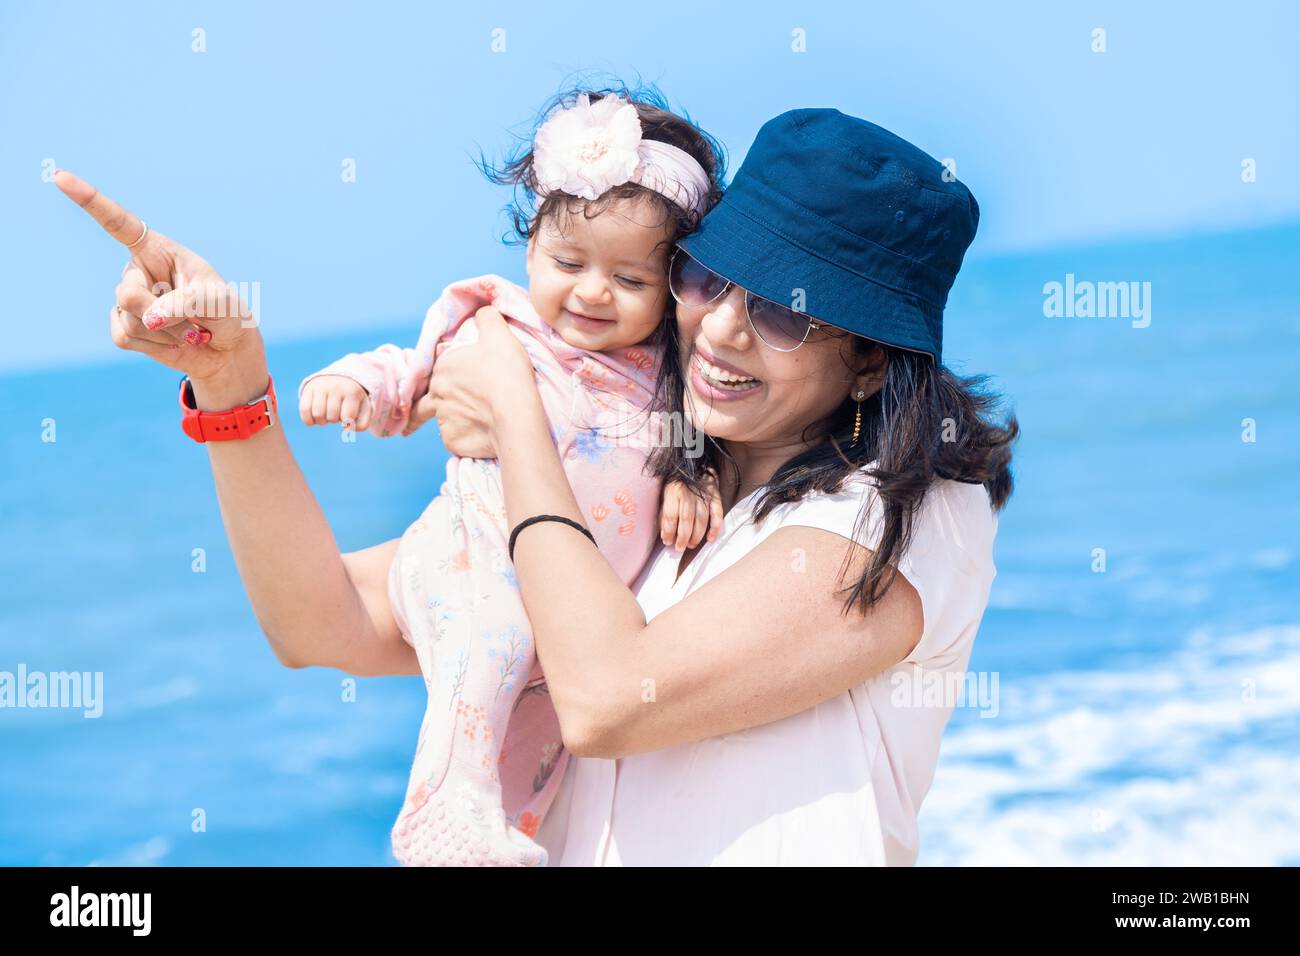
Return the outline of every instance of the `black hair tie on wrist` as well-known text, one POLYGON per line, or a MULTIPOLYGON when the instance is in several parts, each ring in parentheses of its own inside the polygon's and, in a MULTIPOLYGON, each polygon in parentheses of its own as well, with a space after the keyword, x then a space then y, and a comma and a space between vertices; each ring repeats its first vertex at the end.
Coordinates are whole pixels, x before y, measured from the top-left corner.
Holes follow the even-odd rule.
POLYGON ((552 520, 566 524, 578 530, 588 537, 594 545, 596 544, 593 534, 579 523, 566 517, 555 515, 544 514, 534 516, 521 521, 511 532, 508 549, 510 558, 513 564, 513 553, 516 539, 520 531, 531 524, 543 521, 552 520))

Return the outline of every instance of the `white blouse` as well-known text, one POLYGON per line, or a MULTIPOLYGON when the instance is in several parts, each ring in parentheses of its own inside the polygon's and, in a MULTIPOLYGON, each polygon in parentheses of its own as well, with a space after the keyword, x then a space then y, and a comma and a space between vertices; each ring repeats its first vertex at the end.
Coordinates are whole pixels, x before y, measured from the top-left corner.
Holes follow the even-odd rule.
MULTIPOLYGON (((550 866, 765 865, 913 865, 919 848, 916 814, 931 783, 953 701, 913 692, 943 678, 931 672, 964 672, 996 571, 991 554, 998 521, 983 485, 944 480, 933 485, 918 513, 912 545, 897 566, 919 593, 924 615, 923 635, 914 650, 898 665, 806 711, 743 731, 614 759, 572 756, 557 795, 535 838, 548 850, 550 866)), ((704 545, 674 584, 682 551, 659 545, 633 586, 648 621, 742 558, 780 526, 820 527, 873 548, 879 543, 882 507, 865 469, 849 478, 841 491, 780 505, 757 527, 750 519, 761 489, 734 504, 717 539, 704 545), (865 527, 855 540, 854 529, 868 497, 872 509, 865 527)))

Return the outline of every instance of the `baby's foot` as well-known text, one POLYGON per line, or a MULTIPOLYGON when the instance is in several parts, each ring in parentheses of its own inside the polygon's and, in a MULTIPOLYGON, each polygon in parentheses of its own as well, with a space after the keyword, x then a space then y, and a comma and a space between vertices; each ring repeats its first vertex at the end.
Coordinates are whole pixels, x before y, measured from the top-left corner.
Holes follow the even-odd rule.
POLYGON ((506 822, 504 811, 476 792, 470 781, 460 780, 453 797, 444 786, 435 791, 422 786, 416 796, 424 801, 412 810, 403 812, 392 831, 393 854, 403 866, 546 866, 548 852, 519 830, 506 822))

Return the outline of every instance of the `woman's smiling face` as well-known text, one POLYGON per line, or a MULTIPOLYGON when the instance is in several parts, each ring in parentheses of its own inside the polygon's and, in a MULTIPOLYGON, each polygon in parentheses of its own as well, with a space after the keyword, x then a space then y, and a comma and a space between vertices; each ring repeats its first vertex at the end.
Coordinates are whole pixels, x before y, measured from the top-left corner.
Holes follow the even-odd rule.
POLYGON ((530 299, 539 316, 569 344, 589 351, 604 351, 639 343, 648 338, 662 322, 669 295, 666 274, 672 227, 652 203, 639 199, 623 199, 613 202, 589 219, 577 202, 559 223, 553 217, 543 221, 529 242, 526 261, 530 299))
POLYGON ((826 325, 810 331, 804 344, 786 353, 767 346, 756 336, 745 311, 744 290, 734 284, 725 295, 703 306, 676 304, 681 367, 685 381, 684 408, 695 426, 714 438, 746 443, 798 444, 821 437, 819 431, 808 427, 822 423, 860 386, 868 396, 879 387, 870 370, 881 354, 855 355, 852 350, 852 334, 826 325), (718 369, 757 380, 751 385, 732 389, 710 383, 708 376, 717 374, 718 369), (866 369, 856 376, 852 369, 866 369))

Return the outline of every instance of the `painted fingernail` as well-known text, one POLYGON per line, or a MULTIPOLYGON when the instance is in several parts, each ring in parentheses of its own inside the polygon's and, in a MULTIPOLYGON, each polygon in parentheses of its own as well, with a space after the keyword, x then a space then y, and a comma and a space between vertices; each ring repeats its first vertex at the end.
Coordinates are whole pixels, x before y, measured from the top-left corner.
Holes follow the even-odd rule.
POLYGON ((200 334, 199 330, 191 328, 185 332, 184 338, 187 343, 192 345, 197 344, 200 340, 200 334))
POLYGON ((166 318, 164 314, 159 310, 151 308, 142 316, 142 322, 148 329, 155 330, 165 324, 166 318))

